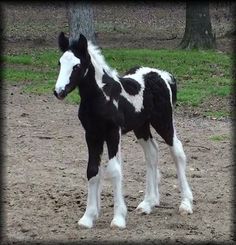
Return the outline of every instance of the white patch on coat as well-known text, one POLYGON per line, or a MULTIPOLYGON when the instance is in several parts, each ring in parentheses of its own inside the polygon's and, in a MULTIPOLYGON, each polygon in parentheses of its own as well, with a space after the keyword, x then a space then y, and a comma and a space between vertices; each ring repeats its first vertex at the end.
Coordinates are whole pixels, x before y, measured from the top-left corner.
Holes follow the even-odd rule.
MULTIPOLYGON (((144 82, 142 82, 140 91, 137 95, 133 96, 127 93, 124 89, 119 79, 119 77, 117 71, 109 67, 105 61, 104 57, 102 55, 100 50, 90 42, 88 42, 88 51, 90 55, 91 59, 91 61, 95 69, 95 79, 99 88, 102 89, 106 85, 102 82, 102 78, 104 74, 104 71, 112 78, 117 82, 120 84, 122 91, 121 90, 121 95, 127 99, 134 107, 136 112, 140 112, 143 106, 143 98, 144 82)), ((105 97, 107 101, 109 97, 105 94, 103 90, 102 90, 105 97)), ((113 101, 114 105, 118 108, 118 103, 116 106, 116 102, 113 101)), ((141 80, 140 78, 139 81, 141 80)))
POLYGON ((55 86, 55 90, 58 94, 65 89, 65 87, 70 81, 70 77, 73 70, 73 67, 80 64, 80 59, 76 57, 75 56, 71 51, 67 51, 61 56, 60 61, 60 70, 57 81, 55 86))
POLYGON ((102 82, 103 74, 104 76, 104 71, 111 77, 115 80, 117 81, 117 76, 118 74, 116 70, 110 68, 106 63, 104 58, 101 53, 101 51, 97 46, 93 45, 91 41, 88 41, 88 52, 90 56, 91 60, 92 65, 93 64, 95 71, 95 79, 98 86, 102 91, 104 96, 107 101, 110 101, 110 96, 106 95, 104 91, 103 92, 103 87, 106 85, 102 82))
POLYGON ((100 165, 98 174, 90 179, 88 183, 88 192, 87 201, 86 210, 83 216, 78 222, 79 225, 86 228, 90 228, 93 227, 94 221, 98 218, 100 211, 101 206, 100 205, 101 185, 103 171, 102 169, 102 165, 101 167, 100 165))
POLYGON ((131 78, 135 80, 141 85, 141 89, 139 93, 138 94, 133 96, 123 92, 122 96, 123 95, 135 108, 135 111, 138 112, 143 108, 143 93, 145 85, 144 84, 144 75, 145 75, 151 72, 155 72, 155 73, 159 74, 164 81, 169 91, 171 104, 172 106, 172 93, 169 82, 170 83, 172 83, 172 77, 170 73, 165 71, 154 68, 145 67, 141 67, 133 74, 129 74, 124 76, 124 78, 131 78))
POLYGON ((155 69, 160 76, 161 76, 163 80, 169 83, 173 83, 172 76, 169 72, 157 69, 155 69))
POLYGON ((169 72, 157 69, 155 69, 157 72, 162 78, 166 84, 167 87, 169 91, 170 97, 171 106, 173 107, 172 98, 172 91, 170 85, 170 84, 174 84, 174 82, 172 78, 172 76, 169 72))
POLYGON ((146 69, 142 67, 143 68, 139 68, 134 74, 129 74, 124 76, 124 78, 131 78, 135 80, 140 84, 141 88, 138 94, 134 95, 131 95, 125 91, 125 90, 122 85, 122 90, 121 95, 125 98, 134 106, 135 110, 135 112, 140 112, 143 107, 143 93, 145 88, 143 76, 145 73, 145 71, 146 69))
POLYGON ((135 112, 139 112, 142 110, 143 106, 143 93, 145 88, 144 79, 144 75, 150 72, 155 72, 161 76, 161 77, 164 81, 169 91, 171 104, 172 106, 172 92, 169 83, 173 83, 171 74, 166 71, 161 70, 153 68, 146 67, 142 67, 137 70, 134 74, 129 74, 124 76, 124 78, 131 78, 135 80, 140 84, 141 88, 137 95, 130 95, 130 94, 126 92, 119 79, 119 76, 116 70, 113 69, 108 66, 100 50, 89 41, 88 44, 88 51, 90 55, 91 59, 91 61, 95 69, 95 79, 99 88, 103 91, 104 97, 108 100, 111 98, 105 94, 102 88, 106 85, 102 82, 102 78, 104 74, 104 71, 112 78, 117 82, 120 84, 122 90, 120 95, 127 99, 128 102, 134 106, 135 112))
POLYGON ((118 109, 118 103, 114 98, 113 101, 114 106, 118 109))
POLYGON ((109 160, 106 171, 109 176, 112 180, 113 189, 114 197, 114 215, 111 224, 112 228, 114 225, 115 227, 124 228, 126 227, 126 220, 127 209, 124 200, 122 189, 122 169, 120 157, 120 153, 118 151, 117 156, 116 156, 109 160))
POLYGON ((115 156, 109 160, 106 170, 107 175, 111 178, 113 187, 114 199, 114 215, 111 224, 112 227, 126 228, 126 222, 127 208, 124 201, 122 186, 122 181, 123 177, 122 170, 121 148, 121 129, 119 129, 119 141, 118 150, 115 156))
POLYGON ((105 61, 105 60, 102 54, 101 55, 101 51, 97 46, 93 45, 91 41, 88 41, 88 52, 90 56, 91 60, 92 63, 95 69, 95 79, 97 83, 98 87, 102 89, 105 84, 103 83, 102 82, 102 78, 104 74, 104 69, 106 73, 115 80, 117 81, 117 78, 118 74, 116 70, 109 67, 105 61))
POLYGON ((85 72, 84 77, 86 76, 88 72, 88 67, 85 72))

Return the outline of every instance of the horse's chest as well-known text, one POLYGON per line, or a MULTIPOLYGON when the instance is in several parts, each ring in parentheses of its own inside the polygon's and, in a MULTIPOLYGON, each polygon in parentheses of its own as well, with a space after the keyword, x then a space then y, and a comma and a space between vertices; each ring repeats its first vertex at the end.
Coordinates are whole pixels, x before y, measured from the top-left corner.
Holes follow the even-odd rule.
POLYGON ((91 104, 89 103, 81 103, 80 106, 78 116, 85 130, 90 131, 105 130, 107 124, 111 125, 113 124, 117 126, 121 126, 123 124, 123 120, 122 113, 119 112, 117 108, 113 105, 112 101, 105 101, 105 100, 100 103, 91 104))
POLYGON ((94 126, 95 122, 98 123, 99 123, 100 120, 97 120, 97 116, 96 115, 93 111, 94 111, 94 109, 89 103, 85 103, 81 102, 79 109, 78 116, 85 130, 92 130, 90 129, 96 127, 94 126))

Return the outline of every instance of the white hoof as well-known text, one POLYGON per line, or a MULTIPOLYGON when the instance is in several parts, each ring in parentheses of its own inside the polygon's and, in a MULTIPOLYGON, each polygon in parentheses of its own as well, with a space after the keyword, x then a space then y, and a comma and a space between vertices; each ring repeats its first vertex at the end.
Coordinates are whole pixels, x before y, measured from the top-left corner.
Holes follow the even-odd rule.
POLYGON ((184 215, 191 214, 193 213, 191 201, 190 201, 187 199, 186 199, 182 201, 180 207, 179 206, 179 211, 180 215, 184 215))
POLYGON ((86 216, 84 216, 78 221, 78 225, 83 228, 92 228, 93 226, 93 220, 90 218, 86 216))
POLYGON ((152 206, 146 201, 142 201, 138 206, 136 209, 139 213, 141 213, 150 214, 152 210, 152 206))
POLYGON ((125 219, 123 216, 118 216, 114 217, 112 221, 110 226, 113 228, 117 227, 118 228, 122 229, 126 228, 126 224, 125 219))

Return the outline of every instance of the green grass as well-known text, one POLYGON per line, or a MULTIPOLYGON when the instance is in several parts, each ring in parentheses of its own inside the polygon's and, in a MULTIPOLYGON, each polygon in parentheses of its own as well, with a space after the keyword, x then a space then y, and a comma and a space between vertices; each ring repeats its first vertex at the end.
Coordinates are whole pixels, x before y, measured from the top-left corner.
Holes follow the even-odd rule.
POLYGON ((221 141, 229 140, 231 138, 227 135, 213 135, 209 137, 210 140, 219 142, 220 141, 221 141))
POLYGON ((79 104, 80 100, 79 94, 77 89, 73 91, 72 91, 69 96, 68 96, 65 98, 66 102, 73 104, 79 104))
POLYGON ((30 83, 25 86, 24 85, 23 92, 27 93, 40 94, 52 93, 53 92, 54 84, 55 86, 55 81, 53 80, 48 80, 47 82, 43 81, 40 85, 36 82, 36 83, 34 82, 30 83))
POLYGON ((231 114, 229 111, 225 110, 218 110, 216 111, 211 111, 203 112, 203 115, 208 117, 218 119, 223 118, 229 116, 233 116, 231 111, 231 114))
POLYGON ((32 64, 32 57, 27 55, 23 55, 19 56, 10 56, 4 57, 4 61, 10 64, 15 64, 30 65, 32 64))
MULTIPOLYGON (((194 51, 172 50, 159 50, 137 49, 103 49, 102 51, 108 64, 122 74, 130 68, 137 65, 143 66, 156 67, 171 72, 177 78, 178 86, 178 101, 179 105, 194 107, 199 107, 201 103, 205 102, 214 96, 218 98, 228 98, 231 93, 232 79, 231 74, 232 56, 212 51, 194 51)), ((23 84, 23 91, 27 93, 36 93, 40 94, 51 93, 55 85, 58 74, 58 60, 61 54, 58 50, 48 49, 49 50, 28 54, 3 56, 6 67, 4 74, 5 80, 10 83, 23 84)), ((78 91, 73 91, 67 98, 68 103, 79 103, 78 91)))
POLYGON ((3 73, 3 75, 6 81, 13 83, 17 83, 22 82, 20 83, 27 82, 31 82, 36 84, 36 82, 38 86, 44 86, 44 85, 40 83, 43 81, 47 81, 48 79, 52 79, 56 77, 57 75, 58 74, 54 71, 46 71, 48 72, 42 71, 34 71, 26 68, 24 69, 10 68, 6 68, 3 73))

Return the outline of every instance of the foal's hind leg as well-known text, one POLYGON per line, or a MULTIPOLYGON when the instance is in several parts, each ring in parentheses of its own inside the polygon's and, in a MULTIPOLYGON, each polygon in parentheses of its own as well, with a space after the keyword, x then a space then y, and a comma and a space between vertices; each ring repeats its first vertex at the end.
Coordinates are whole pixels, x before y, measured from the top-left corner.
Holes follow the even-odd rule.
POLYGON ((145 155, 146 165, 146 188, 145 193, 144 200, 138 205, 137 210, 142 212, 143 213, 149 214, 154 206, 159 205, 159 192, 158 185, 160 181, 160 175, 158 167, 158 146, 157 144, 152 137, 150 131, 149 124, 147 124, 137 130, 134 131, 136 136, 138 139, 139 143, 142 147, 145 155))
POLYGON ((182 145, 181 141, 177 138, 175 131, 174 133, 173 142, 173 146, 170 146, 170 150, 174 159, 176 166, 179 184, 180 189, 181 193, 181 199, 182 197, 181 203, 179 209, 180 214, 184 214, 193 213, 192 208, 192 206, 193 196, 187 180, 185 172, 186 170, 186 158, 182 145))
POLYGON ((168 118, 166 117, 165 123, 161 123, 163 122, 161 120, 157 121, 153 121, 151 122, 153 127, 155 128, 157 132, 165 141, 168 144, 176 166, 179 185, 181 193, 181 199, 182 197, 181 203, 179 209, 180 214, 188 213, 192 213, 192 202, 193 198, 192 193, 187 180, 185 171, 186 169, 186 156, 183 149, 181 141, 177 138, 172 119, 172 117, 168 118))

